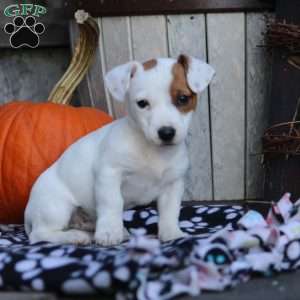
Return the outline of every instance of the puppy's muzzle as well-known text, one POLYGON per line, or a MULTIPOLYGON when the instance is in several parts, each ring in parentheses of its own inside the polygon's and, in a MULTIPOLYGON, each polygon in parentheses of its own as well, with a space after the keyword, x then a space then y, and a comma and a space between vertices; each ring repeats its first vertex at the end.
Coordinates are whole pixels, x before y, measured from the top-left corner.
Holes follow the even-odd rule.
POLYGON ((163 126, 165 127, 161 127, 158 131, 158 135, 161 141, 163 141, 165 143, 171 143, 175 136, 176 132, 176 131, 173 127, 163 126))

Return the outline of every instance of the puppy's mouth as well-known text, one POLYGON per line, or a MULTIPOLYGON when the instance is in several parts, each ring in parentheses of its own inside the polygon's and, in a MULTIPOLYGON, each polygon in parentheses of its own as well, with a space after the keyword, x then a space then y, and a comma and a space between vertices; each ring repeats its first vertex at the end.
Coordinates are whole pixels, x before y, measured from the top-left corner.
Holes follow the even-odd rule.
POLYGON ((163 142, 159 145, 162 147, 167 147, 174 146, 178 143, 172 142, 163 142))

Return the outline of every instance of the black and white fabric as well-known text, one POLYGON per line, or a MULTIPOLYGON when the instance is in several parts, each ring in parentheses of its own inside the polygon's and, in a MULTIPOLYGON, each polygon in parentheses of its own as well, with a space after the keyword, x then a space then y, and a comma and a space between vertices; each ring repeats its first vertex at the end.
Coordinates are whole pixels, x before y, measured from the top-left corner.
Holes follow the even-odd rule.
MULTIPOLYGON (((297 213, 298 206, 292 205, 273 205, 266 221, 259 213, 253 211, 245 212, 241 206, 212 205, 208 206, 200 205, 182 207, 180 222, 181 229, 190 235, 187 237, 163 244, 156 238, 158 217, 156 209, 150 207, 136 210, 129 210, 124 213, 125 225, 132 235, 131 239, 119 246, 107 248, 92 245, 88 246, 58 245, 44 242, 30 245, 24 231, 23 225, 0 225, 0 290, 45 291, 71 295, 80 294, 103 294, 112 295, 118 299, 170 299, 182 295, 197 295, 203 290, 223 290, 249 278, 252 274, 259 273, 264 274, 297 268, 300 263, 300 218, 297 213)), ((284 195, 286 203, 289 196, 284 195)))

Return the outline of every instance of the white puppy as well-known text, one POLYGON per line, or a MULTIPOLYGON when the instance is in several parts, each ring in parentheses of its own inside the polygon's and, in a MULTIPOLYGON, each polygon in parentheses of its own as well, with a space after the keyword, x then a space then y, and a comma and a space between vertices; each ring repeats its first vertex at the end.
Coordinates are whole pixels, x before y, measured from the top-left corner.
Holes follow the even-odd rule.
POLYGON ((189 125, 197 100, 196 94, 204 90, 212 79, 215 71, 207 64, 192 57, 181 55, 176 59, 153 59, 143 64, 133 61, 115 68, 107 74, 105 80, 107 87, 114 98, 119 101, 126 101, 128 116, 118 120, 83 137, 69 147, 56 162, 41 175, 33 186, 25 213, 25 227, 31 242, 46 241, 58 243, 71 243, 86 244, 91 242, 93 237, 87 231, 70 228, 69 223, 72 215, 78 207, 85 211, 94 221, 96 226, 94 237, 95 242, 104 246, 120 244, 126 237, 123 225, 122 214, 125 209, 138 205, 145 205, 154 200, 158 200, 159 224, 159 238, 163 241, 179 238, 183 236, 178 223, 181 200, 184 190, 183 178, 188 166, 188 156, 184 141, 187 135, 189 125))

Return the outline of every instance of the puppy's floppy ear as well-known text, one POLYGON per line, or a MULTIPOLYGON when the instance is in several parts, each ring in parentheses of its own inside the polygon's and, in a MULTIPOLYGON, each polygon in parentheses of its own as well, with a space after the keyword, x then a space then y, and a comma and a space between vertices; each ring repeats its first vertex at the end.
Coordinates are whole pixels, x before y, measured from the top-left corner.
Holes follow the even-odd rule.
POLYGON ((208 85, 211 81, 215 73, 215 70, 208 64, 202 61, 191 56, 183 55, 183 54, 178 57, 178 58, 177 62, 183 66, 185 70, 187 79, 189 86, 194 93, 199 93, 203 91, 208 85))
POLYGON ((135 61, 133 61, 116 67, 109 71, 105 76, 104 80, 107 87, 114 99, 121 102, 125 100, 126 94, 129 88, 131 79, 134 75, 139 67, 140 67, 140 63, 135 61))

